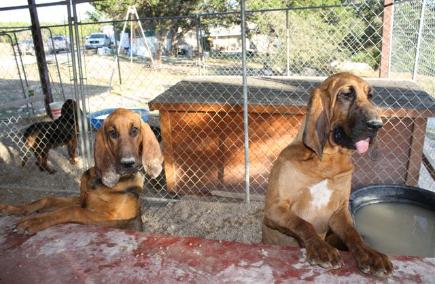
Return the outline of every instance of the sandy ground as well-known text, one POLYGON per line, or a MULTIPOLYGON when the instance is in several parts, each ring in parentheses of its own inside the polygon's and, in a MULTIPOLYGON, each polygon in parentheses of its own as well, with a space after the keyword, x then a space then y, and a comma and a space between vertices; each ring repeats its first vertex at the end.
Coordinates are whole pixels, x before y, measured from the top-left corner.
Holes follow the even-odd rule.
POLYGON ((161 205, 145 202, 143 207, 142 218, 145 232, 149 232, 160 233, 183 236, 193 236, 210 239, 221 240, 232 240, 247 243, 256 243, 261 241, 261 224, 262 223, 264 202, 252 202, 248 204, 241 202, 227 202, 202 200, 197 198, 187 197, 186 199, 161 205))

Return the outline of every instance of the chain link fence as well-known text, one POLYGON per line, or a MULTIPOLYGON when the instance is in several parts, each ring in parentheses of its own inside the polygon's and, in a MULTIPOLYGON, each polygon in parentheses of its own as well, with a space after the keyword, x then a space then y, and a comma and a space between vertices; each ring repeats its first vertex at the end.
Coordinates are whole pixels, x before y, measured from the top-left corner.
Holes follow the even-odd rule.
MULTIPOLYGON (((354 188, 376 183, 407 184, 435 190, 433 177, 435 126, 433 120, 435 88, 434 47, 435 2, 431 1, 395 1, 393 6, 374 1, 351 1, 329 6, 307 6, 246 12, 246 70, 248 90, 248 122, 243 119, 243 75, 240 13, 200 14, 189 16, 138 19, 134 9, 127 9, 121 20, 92 23, 76 22, 42 29, 48 69, 54 100, 62 102, 70 98, 78 100, 86 121, 91 117, 105 117, 105 110, 120 107, 148 110, 146 118, 161 142, 164 155, 164 173, 156 180, 147 180, 143 221, 150 231, 259 242, 259 234, 254 232, 259 225, 263 198, 270 169, 279 152, 292 141, 299 129, 311 89, 315 87, 327 76, 340 71, 349 71, 367 78, 375 88, 375 101, 382 109, 385 125, 379 134, 377 152, 369 156, 355 156, 354 188), (246 196, 245 179, 244 122, 249 126, 249 173, 251 205, 241 204, 246 196), (241 226, 248 227, 257 226, 243 236, 239 235, 241 226), (65 42, 65 49, 61 44, 49 43, 56 37, 65 42), (204 216, 212 218, 214 222, 204 221, 204 216), (379 71, 386 65, 386 75, 379 71)), ((28 29, 14 30, 4 30, 0 35, 0 74, 1 94, 14 104, 1 106, 1 156, 3 186, 59 188, 76 192, 78 179, 87 164, 94 164, 85 153, 86 147, 78 147, 79 156, 77 165, 68 164, 68 149, 50 150, 48 164, 57 171, 52 180, 29 163, 22 169, 21 162, 26 149, 23 135, 32 123, 52 119, 41 117, 44 112, 43 94, 28 29)), ((91 149, 96 128, 91 124, 88 129, 82 127, 77 135, 89 144, 87 149, 91 149)))

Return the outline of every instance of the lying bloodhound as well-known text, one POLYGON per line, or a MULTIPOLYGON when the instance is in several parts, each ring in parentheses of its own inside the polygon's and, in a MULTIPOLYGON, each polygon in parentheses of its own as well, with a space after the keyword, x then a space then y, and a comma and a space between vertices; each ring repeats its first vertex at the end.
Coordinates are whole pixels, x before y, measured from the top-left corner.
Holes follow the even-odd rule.
POLYGON ((94 156, 95 166, 86 171, 81 178, 79 197, 47 197, 31 203, 17 206, 11 205, 0 205, 0 213, 31 215, 21 219, 17 225, 17 231, 24 233, 33 233, 54 225, 64 223, 97 224, 120 227, 133 224, 138 230, 140 223, 140 214, 139 193, 142 189, 144 184, 144 177, 140 171, 142 165, 148 175, 152 178, 157 177, 162 170, 163 159, 158 141, 148 124, 144 123, 138 114, 126 109, 117 109, 105 119, 104 123, 96 135, 94 156))
POLYGON ((350 73, 339 73, 328 78, 316 88, 312 92, 304 122, 295 140, 281 152, 274 164, 270 174, 265 204, 265 215, 262 228, 263 243, 286 245, 297 243, 306 248, 308 262, 327 268, 337 268, 341 266, 340 254, 335 247, 347 248, 352 254, 362 272, 384 277, 392 272, 392 264, 386 255, 376 251, 365 244, 355 228, 348 207, 353 167, 351 157, 355 150, 361 154, 366 153, 374 142, 377 132, 383 125, 377 109, 372 100, 372 89, 364 80, 350 73))

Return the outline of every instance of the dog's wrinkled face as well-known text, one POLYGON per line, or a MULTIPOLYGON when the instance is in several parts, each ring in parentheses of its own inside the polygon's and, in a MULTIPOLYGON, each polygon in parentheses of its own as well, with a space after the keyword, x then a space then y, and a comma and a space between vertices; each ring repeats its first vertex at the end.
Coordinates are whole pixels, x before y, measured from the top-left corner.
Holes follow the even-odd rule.
POLYGON ((142 164, 140 157, 141 151, 139 147, 141 143, 141 119, 137 113, 125 117, 121 115, 116 115, 107 120, 103 125, 103 129, 106 140, 106 146, 113 155, 114 157, 115 170, 122 176, 136 172, 142 164))
POLYGON ((307 117, 307 122, 304 134, 304 141, 307 146, 312 149, 320 156, 326 143, 329 141, 331 145, 338 145, 348 149, 357 150, 360 154, 365 153, 373 142, 378 130, 383 126, 383 124, 376 106, 372 103, 372 88, 361 78, 349 73, 339 73, 328 78, 317 88, 313 92, 307 112, 314 117, 307 117))
POLYGON ((149 126, 141 120, 139 114, 126 109, 117 109, 105 119, 104 124, 98 132, 96 137, 95 150, 95 165, 104 184, 109 187, 113 187, 118 181, 120 177, 134 173, 138 171, 143 164, 146 172, 153 178, 157 177, 161 173, 163 160, 158 141, 149 126))

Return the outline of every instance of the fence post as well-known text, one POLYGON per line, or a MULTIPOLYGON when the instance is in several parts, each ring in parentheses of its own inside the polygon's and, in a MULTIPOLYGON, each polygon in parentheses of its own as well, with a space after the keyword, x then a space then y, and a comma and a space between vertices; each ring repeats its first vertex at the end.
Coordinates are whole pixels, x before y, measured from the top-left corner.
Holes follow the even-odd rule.
MULTIPOLYGON (((16 52, 14 46, 14 41, 10 34, 4 33, 6 34, 1 34, 9 38, 15 61, 20 82, 21 87, 23 92, 23 95, 24 99, 28 99, 25 86, 24 87, 23 81, 21 75, 20 66, 18 62, 16 52)), ((17 45, 18 53, 21 53, 17 39, 15 33, 13 33, 15 38, 15 44, 17 45)), ((27 85, 27 81, 26 79, 26 83, 27 85)), ((28 105, 27 103, 27 107, 28 109, 28 105)))
POLYGON ((52 32, 50 28, 44 28, 47 29, 49 31, 51 44, 54 50, 53 49, 56 64, 57 74, 58 72, 59 81, 62 93, 62 95, 64 100, 66 99, 65 96, 62 80, 57 57, 57 52, 56 52, 54 43, 53 36, 52 32))
MULTIPOLYGON (((28 83, 27 76, 22 58, 21 51, 18 41, 18 39, 15 32, 13 32, 15 42, 17 46, 17 49, 20 61, 24 79, 25 81, 25 88, 22 81, 20 69, 16 58, 16 54, 13 43, 12 38, 11 39, 11 46, 13 50, 14 56, 17 64, 17 68, 20 81, 25 99, 29 99, 29 85, 28 83)), ((29 107, 29 103, 27 103, 26 106, 28 114, 29 116, 30 114, 29 107)), ((31 102, 30 105, 32 110, 32 114, 34 114, 33 104, 31 102)), ((8 35, 7 35, 7 36, 11 37, 8 35)))
MULTIPOLYGON (((114 33, 115 49, 117 51, 116 58, 118 70, 119 84, 122 85, 122 81, 121 74, 119 58, 119 54, 117 42, 116 33, 116 28, 115 21, 113 21, 112 24, 114 29, 114 33)), ((122 44, 120 40, 120 45, 122 44)))
POLYGON ((290 54, 289 37, 289 12, 290 11, 286 10, 286 72, 287 76, 290 76, 290 58, 289 60, 290 54))
POLYGON ((383 19, 382 39, 381 62, 379 72, 379 77, 383 78, 387 78, 389 76, 388 72, 390 63, 390 58, 392 26, 393 7, 394 3, 393 0, 384 0, 383 19))
POLYGON ((250 172, 249 149, 248 121, 248 93, 247 78, 246 55, 246 21, 245 0, 240 0, 241 12, 241 22, 242 56, 242 68, 243 90, 243 113, 244 135, 244 146, 245 168, 245 202, 250 204, 250 172))
POLYGON ((52 116, 49 105, 53 100, 50 84, 47 65, 44 49, 43 42, 39 20, 35 2, 35 0, 28 0, 29 10, 31 20, 32 24, 32 34, 37 62, 38 69, 41 83, 41 87, 44 94, 44 100, 46 112, 52 119, 52 116))
POLYGON ((199 68, 199 75, 203 74, 202 73, 202 52, 200 36, 200 16, 198 15, 196 15, 196 32, 197 44, 197 48, 199 60, 198 66, 199 68))
MULTIPOLYGON (((76 40, 77 62, 77 67, 79 79, 79 87, 80 93, 79 91, 81 106, 84 114, 88 112, 84 87, 84 78, 82 66, 81 52, 80 45, 80 34, 78 28, 78 20, 76 6, 76 2, 72 1, 72 5, 74 24, 74 31, 76 40)), ((86 115, 82 115, 79 120, 82 123, 80 131, 82 134, 82 140, 84 151, 83 156, 84 154, 84 161, 83 165, 87 168, 90 166, 89 163, 92 159, 91 151, 91 147, 89 138, 88 125, 86 115)))
POLYGON ((415 82, 418 72, 418 65, 420 54, 421 41, 422 37, 423 30, 424 24, 425 8, 426 4, 426 0, 423 0, 422 2, 422 6, 420 15, 419 28, 417 38, 417 43, 415 60, 414 65, 412 81, 413 79, 415 82))

